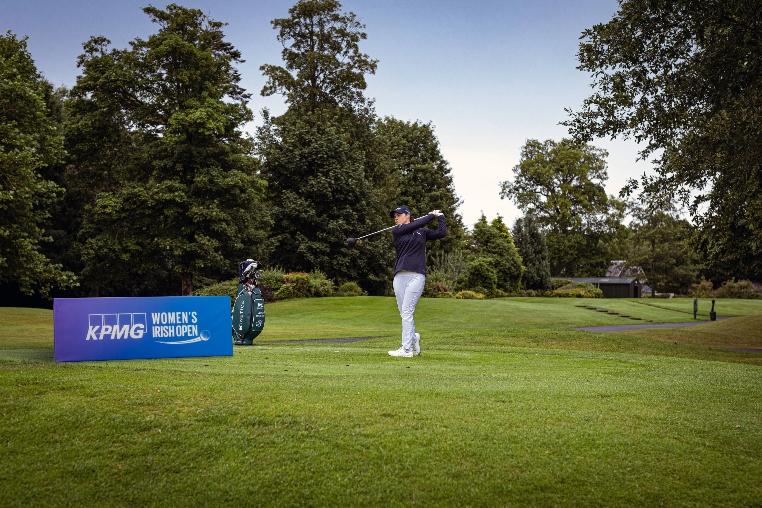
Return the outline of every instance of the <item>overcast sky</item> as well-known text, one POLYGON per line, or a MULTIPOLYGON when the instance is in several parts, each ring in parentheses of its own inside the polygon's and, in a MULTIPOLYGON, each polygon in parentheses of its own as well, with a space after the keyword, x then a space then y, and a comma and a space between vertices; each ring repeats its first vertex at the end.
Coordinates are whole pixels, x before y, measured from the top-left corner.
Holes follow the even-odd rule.
MULTIPOLYGON (((366 96, 376 100, 376 114, 411 121, 432 122, 444 156, 451 165, 457 194, 463 201, 460 210, 468 227, 484 212, 490 220, 500 213, 510 226, 520 213, 511 202, 499 198, 499 181, 513 178, 512 168, 519 162, 520 150, 527 139, 560 139, 568 134, 558 123, 566 118, 565 108, 577 109, 590 91, 591 77, 576 69, 579 37, 584 29, 609 20, 618 8, 617 0, 435 0, 344 0, 342 10, 354 12, 366 26, 367 37, 360 49, 380 62, 375 76, 369 76, 366 96)), ((146 37, 158 29, 141 10, 149 1, 124 0, 113 2, 90 0, 0 0, 0 29, 29 37, 28 46, 40 71, 55 85, 73 86, 79 73, 75 61, 88 37, 100 34, 110 39, 114 47, 124 48, 135 37, 146 37)), ((277 115, 285 109, 282 97, 262 98, 259 93, 265 81, 259 68, 264 63, 280 65, 281 47, 269 21, 284 16, 296 0, 253 0, 240 2, 197 0, 180 2, 183 6, 199 8, 216 20, 230 24, 225 30, 228 40, 241 51, 246 62, 239 67, 243 87, 254 94, 250 104, 257 118, 247 129, 250 133, 260 121, 259 111, 265 106, 277 115)), ((607 192, 616 195, 627 180, 649 170, 647 162, 636 162, 638 146, 630 141, 599 140, 592 143, 609 151, 607 192)), ((162 8, 167 4, 159 1, 152 4, 162 8)))

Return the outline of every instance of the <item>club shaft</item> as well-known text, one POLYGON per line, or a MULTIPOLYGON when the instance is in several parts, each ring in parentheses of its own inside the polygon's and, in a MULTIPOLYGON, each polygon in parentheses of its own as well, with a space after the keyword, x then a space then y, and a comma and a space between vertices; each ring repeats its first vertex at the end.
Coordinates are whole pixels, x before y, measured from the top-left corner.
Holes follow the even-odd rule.
MULTIPOLYGON (((393 228, 395 226, 391 226, 386 228, 385 228, 372 233, 367 234, 360 237, 357 237, 358 240, 370 236, 374 235, 381 232, 386 231, 393 228)), ((426 215, 423 216, 413 220, 418 220, 424 217, 426 217, 426 215)))

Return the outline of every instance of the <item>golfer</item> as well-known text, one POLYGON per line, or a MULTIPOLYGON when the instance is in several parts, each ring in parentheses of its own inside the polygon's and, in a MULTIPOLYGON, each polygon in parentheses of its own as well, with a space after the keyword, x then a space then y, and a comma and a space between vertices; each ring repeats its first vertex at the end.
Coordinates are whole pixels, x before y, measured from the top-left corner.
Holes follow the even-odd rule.
POLYGON ((398 307, 402 320, 402 344, 399 349, 387 352, 390 356, 403 357, 412 357, 420 354, 420 335, 416 333, 413 317, 416 305, 424 289, 426 269, 425 262, 425 245, 428 240, 436 240, 446 236, 446 224, 442 211, 436 210, 423 217, 411 222, 410 210, 406 207, 401 206, 390 212, 390 216, 394 218, 396 224, 392 229, 392 235, 396 251, 396 260, 393 285, 398 307), (434 230, 423 227, 436 217, 438 221, 438 228, 434 230))

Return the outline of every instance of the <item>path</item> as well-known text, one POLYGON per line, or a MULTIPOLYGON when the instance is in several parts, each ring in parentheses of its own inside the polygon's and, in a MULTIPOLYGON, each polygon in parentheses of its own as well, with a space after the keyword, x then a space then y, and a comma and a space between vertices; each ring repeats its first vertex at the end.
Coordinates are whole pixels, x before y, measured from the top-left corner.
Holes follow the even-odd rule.
MULTIPOLYGON (((599 326, 575 328, 575 330, 581 331, 600 332, 614 332, 634 330, 654 328, 676 328, 693 326, 710 323, 712 321, 691 321, 693 322, 673 323, 666 323, 658 324, 654 323, 644 324, 622 325, 599 326)), ((717 320, 729 319, 731 317, 726 316, 724 317, 718 317, 717 320)))

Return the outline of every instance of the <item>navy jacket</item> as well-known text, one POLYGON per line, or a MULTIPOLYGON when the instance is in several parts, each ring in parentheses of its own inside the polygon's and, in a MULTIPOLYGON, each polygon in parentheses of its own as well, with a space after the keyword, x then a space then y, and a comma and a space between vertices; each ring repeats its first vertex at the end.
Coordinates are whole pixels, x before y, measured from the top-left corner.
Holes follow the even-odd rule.
POLYGON ((409 271, 426 275, 425 252, 425 244, 427 240, 436 240, 446 236, 446 223, 443 215, 438 216, 438 228, 434 230, 422 227, 436 217, 430 214, 407 224, 392 227, 392 235, 397 255, 394 273, 401 271, 409 271))

